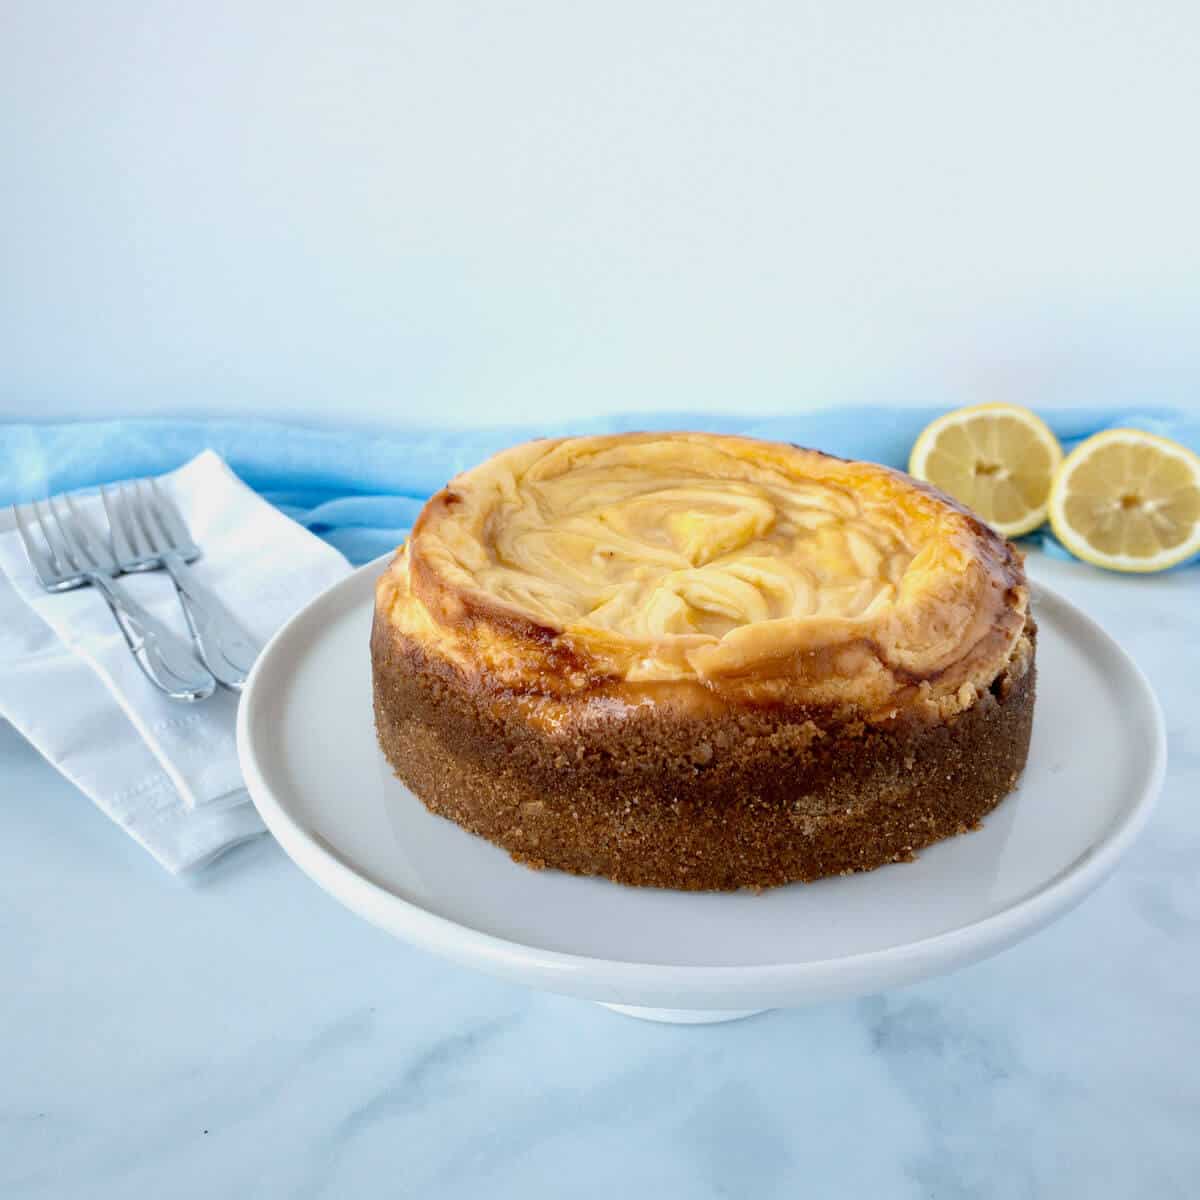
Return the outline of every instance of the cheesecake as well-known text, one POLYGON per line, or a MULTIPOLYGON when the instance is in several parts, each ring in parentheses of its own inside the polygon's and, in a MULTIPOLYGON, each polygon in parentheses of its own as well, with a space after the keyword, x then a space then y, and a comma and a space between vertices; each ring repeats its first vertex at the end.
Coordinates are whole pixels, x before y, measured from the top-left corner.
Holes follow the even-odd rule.
POLYGON ((1034 706, 1036 633, 1022 561, 1016 549, 955 501, 899 472, 786 444, 698 433, 632 433, 529 441, 461 474, 427 502, 408 539, 377 581, 371 644, 374 714, 380 748, 398 777, 431 811, 502 847, 521 863, 639 885, 683 890, 759 888, 878 868, 973 827, 1015 787, 1027 757, 1034 706))

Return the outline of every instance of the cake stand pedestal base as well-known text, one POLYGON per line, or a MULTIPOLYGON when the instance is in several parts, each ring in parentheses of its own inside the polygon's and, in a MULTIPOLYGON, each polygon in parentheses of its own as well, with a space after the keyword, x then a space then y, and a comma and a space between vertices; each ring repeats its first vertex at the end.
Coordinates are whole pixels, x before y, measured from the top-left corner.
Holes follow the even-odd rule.
POLYGON ((638 1019, 663 1023, 684 1024, 707 1024, 734 1021, 754 1016, 770 1010, 762 1009, 740 1010, 700 1010, 656 1008, 604 1003, 600 1002, 601 1006, 621 1014, 638 1019))

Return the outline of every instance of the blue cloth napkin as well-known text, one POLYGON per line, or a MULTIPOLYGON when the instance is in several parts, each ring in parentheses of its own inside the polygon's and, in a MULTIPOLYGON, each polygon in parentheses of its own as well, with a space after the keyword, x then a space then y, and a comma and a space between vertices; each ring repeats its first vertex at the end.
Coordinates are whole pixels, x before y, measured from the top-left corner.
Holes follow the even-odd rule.
MULTIPOLYGON (((871 460, 903 468, 918 431, 945 409, 854 408, 765 417, 687 413, 629 414, 535 426, 500 426, 472 429, 321 430, 257 420, 115 420, 53 424, 14 423, 0 426, 0 506, 104 482, 163 473, 208 448, 215 450, 248 485, 359 564, 393 549, 408 531, 424 500, 452 476, 506 446, 536 436, 670 429, 732 432, 812 446, 843 456, 871 460)), ((1094 409, 1041 413, 1067 448, 1105 427, 1132 426, 1174 438, 1200 453, 1200 414, 1163 409, 1130 410, 1094 409)), ((1051 552, 1065 554, 1046 530, 1037 535, 1051 552)))

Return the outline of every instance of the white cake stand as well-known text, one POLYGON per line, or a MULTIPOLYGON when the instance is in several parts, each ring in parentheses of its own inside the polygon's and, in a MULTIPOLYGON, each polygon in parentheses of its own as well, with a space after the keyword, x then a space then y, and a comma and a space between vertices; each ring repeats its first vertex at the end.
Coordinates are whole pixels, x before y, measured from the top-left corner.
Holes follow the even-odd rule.
POLYGON ((765 1009, 875 991, 920 980, 998 952, 1067 912, 1108 875, 1147 820, 1166 765, 1161 713, 1147 682, 1126 654, 1093 622, 1047 588, 1034 586, 1034 604, 1039 623, 1039 691, 1032 749, 1022 784, 976 831, 927 849, 918 860, 861 875, 775 889, 761 895, 688 893, 632 888, 518 866, 501 850, 430 814, 392 775, 376 744, 371 709, 368 643, 375 580, 383 560, 363 568, 310 603, 272 640, 259 659, 240 703, 238 743, 247 786, 267 826, 294 861, 338 901, 399 938, 468 966, 536 988, 596 1001, 624 1015, 678 1023, 727 1022, 765 1009))

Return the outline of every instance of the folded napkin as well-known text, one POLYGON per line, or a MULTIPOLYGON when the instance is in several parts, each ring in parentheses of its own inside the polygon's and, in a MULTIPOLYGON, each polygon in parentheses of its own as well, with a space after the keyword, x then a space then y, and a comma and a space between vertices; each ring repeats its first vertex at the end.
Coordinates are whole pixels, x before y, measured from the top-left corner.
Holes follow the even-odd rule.
MULTIPOLYGON (((170 871, 199 865, 263 829, 242 785, 235 744, 236 695, 222 690, 205 702, 188 705, 167 700, 141 673, 101 597, 90 587, 50 596, 40 588, 14 528, 0 534, 0 713, 170 871)), ((248 489, 211 450, 164 477, 164 487, 204 553, 193 567, 198 579, 261 645, 306 601, 350 570, 343 556, 248 489)), ((125 576, 121 581, 137 601, 186 639, 187 628, 170 580, 164 571, 125 576)), ((98 496, 80 498, 78 508, 98 532, 107 528, 98 496)))

